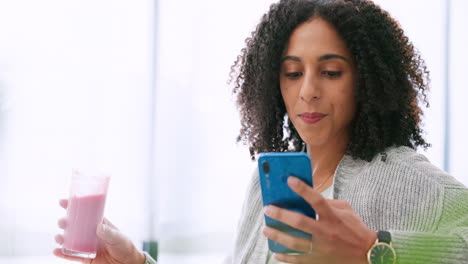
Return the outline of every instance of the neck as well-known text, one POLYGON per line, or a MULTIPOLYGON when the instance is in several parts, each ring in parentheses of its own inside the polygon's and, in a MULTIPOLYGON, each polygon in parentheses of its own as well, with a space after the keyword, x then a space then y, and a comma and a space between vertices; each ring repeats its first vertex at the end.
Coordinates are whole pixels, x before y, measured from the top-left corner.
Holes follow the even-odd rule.
POLYGON ((330 186, 332 182, 330 175, 333 175, 339 163, 343 157, 346 151, 347 146, 349 141, 347 137, 342 139, 331 140, 325 144, 319 146, 307 144, 307 152, 311 158, 312 162, 313 176, 314 186, 318 186, 323 184, 319 190, 323 190, 330 186))

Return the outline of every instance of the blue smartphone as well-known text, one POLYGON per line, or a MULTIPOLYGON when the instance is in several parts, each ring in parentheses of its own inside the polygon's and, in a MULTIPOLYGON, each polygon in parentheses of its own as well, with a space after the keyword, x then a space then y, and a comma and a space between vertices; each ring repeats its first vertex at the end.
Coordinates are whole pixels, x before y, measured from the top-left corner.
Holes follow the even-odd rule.
MULTIPOLYGON (((287 183, 288 176, 294 176, 311 186, 313 185, 311 163, 309 156, 303 152, 271 152, 269 153, 261 153, 258 157, 258 164, 260 181, 262 197, 264 206, 271 204, 288 210, 298 212, 315 219, 315 212, 311 206, 301 197, 292 190, 287 183)), ((265 216, 266 225, 268 226, 297 237, 311 238, 311 235, 269 217, 265 216)), ((270 251, 277 253, 303 253, 288 248, 274 241, 269 239, 268 243, 270 251)))

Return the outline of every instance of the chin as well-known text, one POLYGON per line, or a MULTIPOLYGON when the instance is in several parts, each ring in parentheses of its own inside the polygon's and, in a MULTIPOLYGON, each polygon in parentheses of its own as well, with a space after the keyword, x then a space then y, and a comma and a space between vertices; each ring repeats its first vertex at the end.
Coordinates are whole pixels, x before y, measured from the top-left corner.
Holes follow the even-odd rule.
POLYGON ((325 142, 312 141, 310 142, 306 142, 306 144, 310 145, 308 146, 313 148, 315 147, 318 147, 326 145, 323 143, 325 142))
POLYGON ((311 147, 319 147, 325 145, 326 142, 328 142, 328 137, 319 136, 313 135, 308 135, 298 134, 300 135, 302 140, 311 147))

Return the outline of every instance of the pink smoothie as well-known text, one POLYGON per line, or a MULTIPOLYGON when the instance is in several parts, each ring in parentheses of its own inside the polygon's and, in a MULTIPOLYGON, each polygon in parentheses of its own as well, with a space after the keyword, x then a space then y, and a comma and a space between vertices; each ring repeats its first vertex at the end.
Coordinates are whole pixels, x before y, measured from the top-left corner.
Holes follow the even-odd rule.
POLYGON ((95 253, 97 249, 98 239, 96 233, 97 226, 102 221, 106 196, 105 194, 100 194, 96 195, 82 196, 80 197, 74 196, 69 199, 67 214, 67 222, 64 234, 64 242, 63 247, 69 250, 86 253, 95 253))

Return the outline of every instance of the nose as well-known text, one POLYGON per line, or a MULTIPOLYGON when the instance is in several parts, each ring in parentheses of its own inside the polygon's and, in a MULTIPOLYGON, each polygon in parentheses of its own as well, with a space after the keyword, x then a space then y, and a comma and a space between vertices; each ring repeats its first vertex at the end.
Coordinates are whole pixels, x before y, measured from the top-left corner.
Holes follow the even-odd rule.
POLYGON ((302 100, 308 103, 315 99, 319 99, 321 96, 321 90, 318 82, 318 78, 312 74, 305 74, 301 87, 299 95, 301 100, 302 100))

